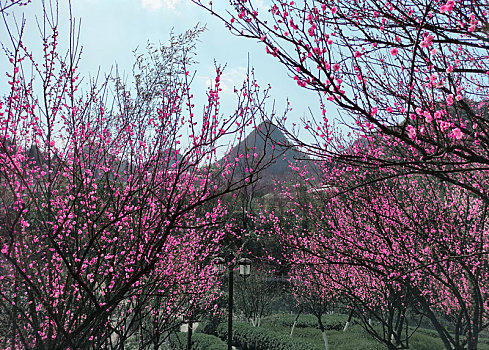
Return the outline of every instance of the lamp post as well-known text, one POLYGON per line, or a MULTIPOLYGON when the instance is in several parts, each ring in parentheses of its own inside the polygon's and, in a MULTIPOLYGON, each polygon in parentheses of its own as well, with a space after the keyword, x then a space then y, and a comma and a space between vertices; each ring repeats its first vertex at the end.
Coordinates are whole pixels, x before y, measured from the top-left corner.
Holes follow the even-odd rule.
MULTIPOLYGON (((234 276, 233 272, 236 265, 233 260, 231 255, 227 260, 229 264, 228 269, 228 320, 228 337, 227 342, 228 346, 228 350, 232 350, 232 328, 233 306, 233 282, 234 276)), ((238 262, 239 270, 239 274, 244 278, 248 277, 251 272, 251 260, 247 258, 241 258, 238 262)), ((223 257, 219 257, 214 260, 218 272, 223 273, 226 268, 226 261, 223 257)))

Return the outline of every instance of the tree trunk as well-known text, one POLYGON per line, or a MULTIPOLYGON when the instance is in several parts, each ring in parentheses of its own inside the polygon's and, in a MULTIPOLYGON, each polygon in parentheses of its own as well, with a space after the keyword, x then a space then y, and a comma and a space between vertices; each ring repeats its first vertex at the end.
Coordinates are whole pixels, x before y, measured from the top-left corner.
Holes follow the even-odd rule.
POLYGON ((467 337, 468 338, 467 347, 468 350, 477 350, 478 346, 478 333, 469 331, 469 333, 467 337))
POLYGON ((351 320, 353 315, 354 309, 352 309, 349 314, 348 320, 346 322, 344 327, 343 332, 346 332, 348 329, 350 325, 351 320))
POLYGON ((193 329, 193 324, 191 320, 189 320, 187 326, 187 350, 191 350, 191 344, 193 329))
POLYGON ((299 317, 300 317, 301 314, 303 310, 301 309, 303 308, 301 308, 298 313, 295 319, 291 329, 290 336, 291 338, 293 335, 293 333, 299 317))
POLYGON ((316 315, 317 319, 318 319, 318 323, 320 330, 322 334, 323 339, 325 347, 325 350, 329 350, 329 345, 326 334, 324 325, 323 324, 321 319, 321 315, 316 315))
POLYGON ((232 328, 233 306, 233 269, 231 266, 229 269, 229 288, 228 309, 228 335, 227 340, 228 344, 228 350, 232 350, 232 328))
POLYGON ((329 346, 327 338, 326 333, 325 331, 322 331, 323 340, 325 345, 325 350, 329 350, 329 346))

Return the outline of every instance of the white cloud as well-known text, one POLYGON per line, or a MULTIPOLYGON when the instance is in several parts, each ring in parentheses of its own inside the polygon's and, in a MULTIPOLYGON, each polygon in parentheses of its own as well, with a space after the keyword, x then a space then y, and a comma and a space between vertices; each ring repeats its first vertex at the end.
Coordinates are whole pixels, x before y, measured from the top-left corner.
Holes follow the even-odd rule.
POLYGON ((163 7, 167 8, 168 9, 175 9, 175 5, 179 3, 181 1, 179 0, 143 0, 141 1, 143 8, 159 9, 163 7))
MULTIPOLYGON (((225 69, 220 78, 220 88, 222 89, 222 93, 234 93, 234 88, 240 89, 244 81, 246 80, 248 72, 246 67, 240 66, 235 68, 229 69, 225 69)), ((213 77, 201 77, 206 83, 206 87, 214 86, 215 81, 215 76, 213 77)))
POLYGON ((263 0, 256 0, 255 5, 256 3, 257 8, 262 11, 266 11, 270 7, 267 3, 267 6, 265 5, 263 0))

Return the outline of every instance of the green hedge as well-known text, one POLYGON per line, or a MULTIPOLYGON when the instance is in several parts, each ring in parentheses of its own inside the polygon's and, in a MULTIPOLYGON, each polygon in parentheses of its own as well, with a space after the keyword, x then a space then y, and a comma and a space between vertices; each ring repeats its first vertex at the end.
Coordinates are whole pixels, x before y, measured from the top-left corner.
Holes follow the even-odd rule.
MULTIPOLYGON (((331 315, 325 315, 322 317, 322 321, 326 330, 334 330, 339 331, 343 330, 345 324, 348 318, 348 315, 342 315, 335 314, 331 315)), ((275 317, 269 317, 268 320, 271 325, 291 328, 294 322, 297 315, 291 314, 286 314, 282 315, 278 315, 275 317)), ((296 328, 314 328, 319 329, 318 324, 316 316, 308 314, 301 314, 297 322, 296 328)), ((351 325, 356 324, 356 321, 352 320, 351 325)))
MULTIPOLYGON (((285 336, 275 332, 266 330, 258 327, 254 327, 247 323, 237 322, 233 324, 233 344, 243 350, 268 350, 272 349, 277 350, 322 350, 322 347, 318 347, 310 343, 285 336)), ((217 336, 225 341, 227 338, 227 324, 221 324, 216 328, 217 336)))
POLYGON ((217 330, 216 332, 217 327, 219 324, 219 322, 213 322, 205 320, 200 322, 195 332, 198 333, 203 333, 212 335, 216 336, 217 334, 217 330))
MULTIPOLYGON (((227 350, 227 344, 217 337, 212 335, 201 333, 196 333, 192 335, 192 343, 191 350, 227 350)), ((170 344, 170 348, 173 350, 186 350, 187 346, 187 333, 179 332, 171 335, 169 340, 170 344)))

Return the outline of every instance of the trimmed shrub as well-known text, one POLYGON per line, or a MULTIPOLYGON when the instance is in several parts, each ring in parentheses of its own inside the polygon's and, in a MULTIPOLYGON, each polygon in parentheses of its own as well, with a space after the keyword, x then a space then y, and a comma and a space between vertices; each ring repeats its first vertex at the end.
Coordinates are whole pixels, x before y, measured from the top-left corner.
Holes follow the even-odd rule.
MULTIPOLYGON (((335 314, 331 315, 325 315, 321 318, 326 330, 334 330, 339 331, 343 330, 345 324, 348 318, 347 315, 342 315, 335 314)), ((296 315, 292 314, 286 314, 280 315, 274 318, 268 318, 272 325, 283 327, 292 327, 296 317, 296 315)), ((318 324, 316 316, 309 314, 301 314, 297 322, 296 328, 314 328, 318 329, 318 324)), ((351 326, 357 323, 353 318, 351 326)))
POLYGON ((195 333, 192 338, 192 350, 227 350, 227 344, 219 338, 215 336, 202 333, 195 333))
POLYGON ((175 332, 170 335, 169 339, 170 349, 175 350, 185 350, 187 346, 187 333, 181 332, 175 332))
MULTIPOLYGON (((272 331, 267 330, 258 327, 254 327, 247 323, 238 322, 233 324, 233 344, 244 350, 267 350, 271 349, 278 350, 322 350, 323 348, 304 341, 291 338, 272 331)), ((220 324, 216 329, 218 337, 224 340, 227 339, 227 324, 220 324)))
MULTIPOLYGON (((215 336, 202 333, 194 333, 192 336, 191 350, 227 350, 227 344, 217 337, 215 336)), ((170 335, 170 348, 173 350, 186 350, 187 346, 187 333, 179 332, 170 335)))
POLYGON ((198 333, 203 333, 212 335, 217 336, 217 327, 219 324, 219 322, 205 321, 201 321, 203 322, 200 322, 195 332, 198 333))

